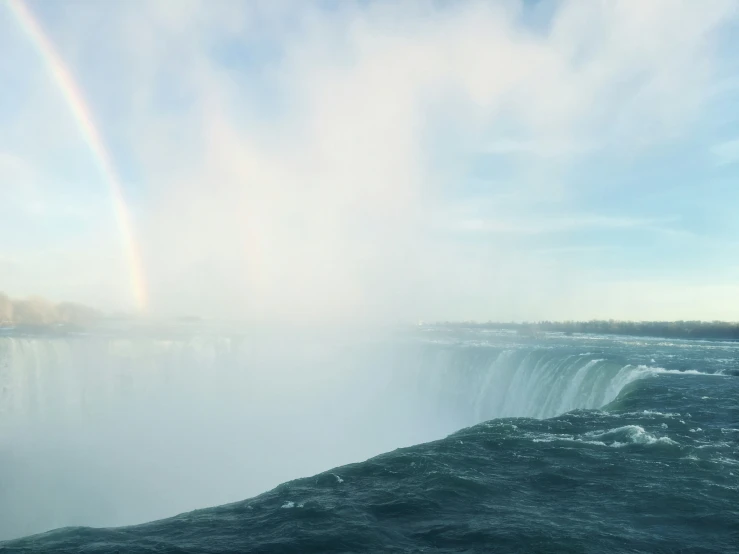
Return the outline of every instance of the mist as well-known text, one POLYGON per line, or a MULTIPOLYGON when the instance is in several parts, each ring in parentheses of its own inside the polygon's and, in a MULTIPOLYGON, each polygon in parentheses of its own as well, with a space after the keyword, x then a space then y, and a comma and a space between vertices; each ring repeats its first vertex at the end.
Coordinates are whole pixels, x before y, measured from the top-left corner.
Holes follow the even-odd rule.
MULTIPOLYGON (((556 229, 546 204, 570 213, 578 202, 562 181, 581 152, 605 140, 614 150, 628 153, 648 125, 654 141, 687 127, 701 109, 700 83, 711 76, 702 59, 711 55, 710 29, 719 24, 727 6, 713 5, 714 11, 679 9, 688 31, 678 46, 660 11, 636 14, 626 5, 588 9, 567 2, 547 21, 548 33, 539 36, 520 24, 520 17, 548 17, 515 3, 465 4, 437 12, 427 4, 378 4, 362 8, 352 4, 327 15, 299 7, 296 28, 284 26, 283 14, 251 14, 235 33, 255 33, 265 17, 281 38, 280 49, 259 72, 256 86, 243 80, 231 67, 215 65, 190 47, 176 80, 191 94, 192 108, 155 134, 156 149, 145 153, 158 178, 148 180, 155 192, 151 220, 142 227, 154 306, 166 312, 187 305, 192 312, 284 320, 397 320, 481 318, 519 319, 541 314, 583 313, 590 302, 583 290, 593 277, 560 257, 536 251, 556 229), (508 140, 513 148, 544 150, 533 165, 514 158, 512 175, 481 184, 482 194, 468 193, 469 166, 478 153, 508 140), (624 102, 620 82, 635 71, 647 75, 636 87, 649 91, 624 102), (676 104, 673 89, 697 89, 693 105, 676 104), (686 61, 698 63, 688 78, 670 67, 686 61), (633 38, 650 35, 650 55, 642 56, 642 45, 633 38), (587 47, 593 57, 582 65, 574 51, 587 47), (521 238, 514 226, 533 229, 534 236, 521 238), (583 23, 583 11, 594 17, 596 30, 583 23), (172 182, 169 168, 177 167, 178 178, 172 182), (487 231, 488 221, 504 232, 487 231)), ((147 134, 159 117, 151 107, 131 126, 135 137, 147 134)), ((214 29, 194 22, 186 18, 202 41, 210 43, 214 29)), ((584 227, 614 224, 596 219, 584 227)), ((571 226, 583 218, 566 213, 571 226)))
POLYGON ((0 416, 0 464, 4 491, 0 500, 0 540, 72 525, 109 526, 141 523, 196 509, 236 501, 261 493, 283 482, 367 458, 395 448, 445 436, 454 430, 457 422, 423 406, 412 388, 393 387, 401 363, 414 359, 418 352, 403 341, 378 334, 318 331, 251 330, 247 333, 211 333, 201 327, 195 335, 168 338, 89 335, 84 337, 50 338, 0 337, 0 389, 3 395, 0 416))
MULTIPOLYGON (((413 322, 418 320, 657 319, 675 317, 660 291, 668 286, 688 301, 680 306, 680 318, 729 319, 724 296, 733 274, 714 271, 682 208, 660 200, 664 191, 646 173, 610 182, 610 175, 646 162, 656 152, 687 140, 703 121, 712 120, 711 106, 727 77, 718 46, 737 13, 731 2, 714 1, 702 8, 689 3, 655 2, 649 9, 627 2, 590 5, 564 1, 551 6, 512 1, 495 3, 341 3, 328 10, 310 3, 226 3, 130 2, 104 13, 96 8, 59 13, 50 35, 80 82, 118 167, 140 252, 151 315, 194 315, 254 321, 334 321, 413 322), (644 201, 627 206, 598 201, 620 187, 644 201), (708 273, 681 272, 686 255, 708 273), (642 263, 641 245, 649 245, 654 263, 642 263), (639 194, 642 178, 654 189, 650 198, 639 194), (679 251, 676 261, 656 261, 679 251)), ((107 310, 134 311, 130 276, 106 192, 91 156, 53 87, 38 87, 10 126, 3 174, 19 186, 4 193, 7 201, 28 211, 49 239, 42 253, 32 245, 7 249, 2 265, 8 293, 78 301, 107 310)), ((18 34, 3 39, 28 63, 18 81, 27 87, 47 79, 18 34)))

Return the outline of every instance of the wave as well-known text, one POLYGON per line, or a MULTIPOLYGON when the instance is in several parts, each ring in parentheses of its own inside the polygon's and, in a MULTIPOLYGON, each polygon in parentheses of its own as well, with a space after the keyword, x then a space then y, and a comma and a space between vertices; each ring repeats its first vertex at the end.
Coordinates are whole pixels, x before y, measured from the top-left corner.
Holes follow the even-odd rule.
POLYGON ((604 431, 591 431, 578 435, 571 435, 560 433, 556 434, 550 433, 533 433, 526 436, 536 443, 568 442, 615 448, 621 448, 633 445, 662 445, 679 446, 679 443, 667 436, 659 436, 645 430, 641 425, 627 425, 604 431))
POLYGON ((678 445, 678 443, 666 436, 659 437, 652 433, 647 432, 642 426, 636 425, 627 425, 602 432, 596 431, 585 433, 585 436, 593 440, 598 441, 606 445, 618 448, 634 444, 639 445, 651 445, 655 444, 670 445, 678 445))

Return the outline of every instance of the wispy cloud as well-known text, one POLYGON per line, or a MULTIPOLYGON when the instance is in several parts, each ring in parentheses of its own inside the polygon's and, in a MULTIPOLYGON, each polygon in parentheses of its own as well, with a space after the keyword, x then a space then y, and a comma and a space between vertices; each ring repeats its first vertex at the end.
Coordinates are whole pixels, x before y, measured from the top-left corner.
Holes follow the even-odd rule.
POLYGON ((515 219, 505 218, 482 218, 461 220, 457 224, 457 228, 462 230, 492 233, 532 235, 564 233, 588 229, 600 229, 625 230, 638 229, 661 232, 670 232, 669 224, 677 222, 676 218, 657 218, 651 219, 627 217, 617 217, 592 214, 576 214, 569 216, 524 218, 515 219))
POLYGON ((549 142, 545 141, 525 140, 506 138, 502 138, 488 143, 482 150, 482 152, 498 155, 528 155, 545 158, 552 158, 584 155, 597 150, 597 145, 593 144, 577 143, 563 139, 549 142))
POLYGON ((553 247, 537 248, 534 250, 538 253, 548 255, 553 255, 580 254, 584 253, 588 254, 604 252, 608 252, 616 250, 622 250, 624 247, 617 245, 607 245, 570 245, 553 247))
POLYGON ((715 161, 716 165, 721 166, 730 165, 739 162, 739 139, 734 139, 715 144, 711 149, 711 153, 715 161))

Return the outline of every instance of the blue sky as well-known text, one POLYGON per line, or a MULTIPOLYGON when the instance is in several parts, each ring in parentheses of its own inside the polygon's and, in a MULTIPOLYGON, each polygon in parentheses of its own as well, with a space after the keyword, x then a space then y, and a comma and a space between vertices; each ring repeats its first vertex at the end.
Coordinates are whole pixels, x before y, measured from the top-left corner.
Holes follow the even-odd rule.
MULTIPOLYGON (((739 38, 739 7, 733 1, 573 2, 148 2, 134 0, 115 4, 27 2, 75 76, 120 172, 142 252, 153 312, 272 318, 488 319, 661 318, 739 319, 739 38)), ((36 294, 91 303, 106 309, 131 309, 130 283, 106 185, 64 102, 32 44, 4 5, 0 19, 0 289, 14 296, 36 294)))

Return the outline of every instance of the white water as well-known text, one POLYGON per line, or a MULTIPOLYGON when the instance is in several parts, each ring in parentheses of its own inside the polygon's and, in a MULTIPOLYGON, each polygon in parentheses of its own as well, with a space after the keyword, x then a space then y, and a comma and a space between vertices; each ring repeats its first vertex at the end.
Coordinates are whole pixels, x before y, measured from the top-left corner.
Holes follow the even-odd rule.
POLYGON ((423 358, 407 365, 413 370, 399 375, 396 387, 400 390, 416 390, 414 409, 426 408, 428 416, 454 423, 454 429, 498 417, 522 417, 547 418, 576 409, 590 409, 599 408, 615 399, 624 387, 635 380, 666 371, 659 368, 618 364, 587 354, 572 354, 549 350, 505 350, 501 352, 492 348, 438 348, 423 353, 423 358))
POLYGON ((0 540, 67 525, 109 526, 131 524, 173 515, 180 512, 234 501, 262 492, 282 482, 362 459, 395 448, 438 438, 465 426, 499 416, 549 417, 575 408, 596 408, 612 400, 627 383, 649 374, 650 368, 622 367, 588 355, 559 354, 552 351, 523 351, 381 343, 349 340, 329 341, 283 334, 252 339, 213 337, 172 340, 97 337, 61 338, 0 337, 0 473, 4 489, 0 501, 0 540))

